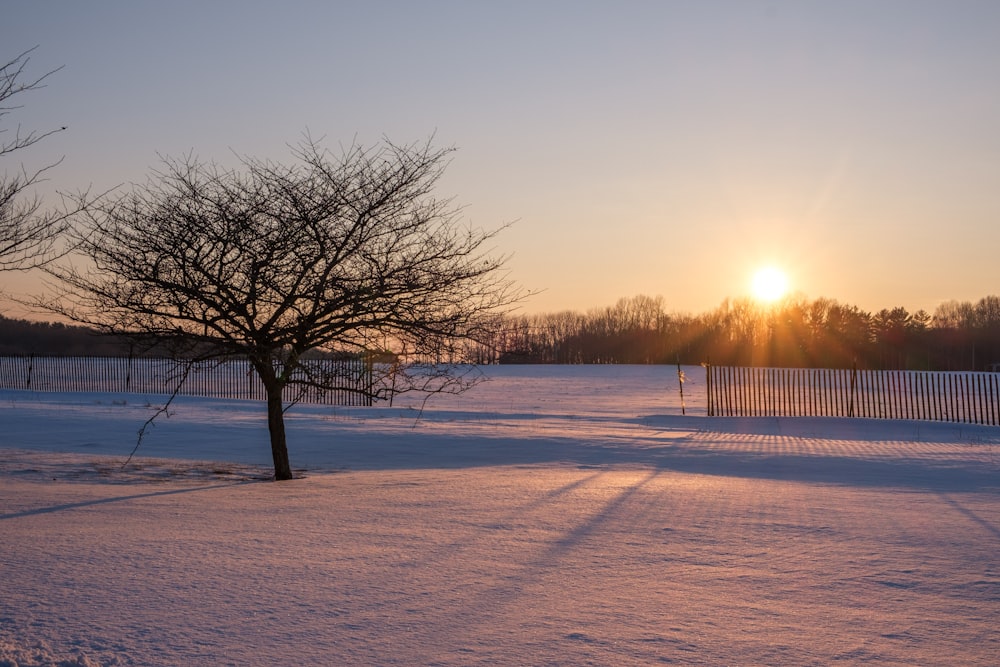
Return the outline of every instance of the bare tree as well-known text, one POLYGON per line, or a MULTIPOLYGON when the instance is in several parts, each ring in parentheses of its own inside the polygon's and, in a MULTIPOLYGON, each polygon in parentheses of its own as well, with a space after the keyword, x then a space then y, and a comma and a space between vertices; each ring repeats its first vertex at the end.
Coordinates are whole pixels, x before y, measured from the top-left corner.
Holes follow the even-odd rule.
MULTIPOLYGON (((57 237, 66 229, 67 212, 42 211, 42 203, 40 197, 31 195, 27 192, 41 181, 45 172, 56 165, 52 164, 30 171, 21 164, 13 174, 6 172, 0 178, 0 271, 30 269, 51 260, 57 237)), ((0 67, 0 120, 4 120, 12 112, 21 107, 12 103, 12 98, 44 86, 44 81, 59 69, 53 70, 34 78, 27 76, 26 71, 33 48, 22 53, 0 67)), ((24 132, 19 124, 11 132, 10 128, 0 126, 0 157, 33 145, 51 134, 67 129, 63 127, 42 131, 31 130, 24 132)))
MULTIPOLYGON (((47 308, 110 333, 147 336, 196 358, 246 357, 266 389, 268 421, 276 480, 291 479, 284 424, 285 388, 300 383, 323 387, 336 380, 312 374, 302 355, 313 350, 408 352, 410 360, 438 361, 451 342, 477 337, 485 317, 502 311, 523 297, 504 272, 506 257, 493 257, 489 245, 496 233, 462 226, 458 207, 431 195, 451 153, 426 144, 399 146, 387 142, 370 148, 352 145, 334 156, 307 136, 294 150, 291 166, 245 157, 234 171, 194 159, 166 160, 147 182, 126 194, 100 198, 79 213, 71 235, 85 264, 62 263, 47 270, 65 290, 46 301, 47 308)), ((462 387, 461 371, 446 365, 409 365, 403 375, 393 368, 394 388, 436 390, 462 387)))

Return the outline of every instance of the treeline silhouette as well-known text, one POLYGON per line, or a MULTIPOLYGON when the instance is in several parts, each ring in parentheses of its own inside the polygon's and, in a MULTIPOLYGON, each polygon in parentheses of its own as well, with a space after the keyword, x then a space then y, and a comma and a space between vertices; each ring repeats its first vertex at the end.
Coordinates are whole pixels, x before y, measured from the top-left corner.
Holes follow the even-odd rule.
MULTIPOLYGON (((213 350, 205 344, 185 348, 186 352, 175 352, 174 347, 148 335, 125 337, 109 335, 87 327, 56 322, 33 321, 11 318, 0 315, 0 356, 77 357, 114 357, 169 358, 179 354, 190 358, 190 352, 202 355, 213 350)), ((356 359, 358 354, 316 350, 302 356, 306 359, 356 359)))
POLYGON ((44 356, 129 356, 131 347, 128 342, 116 337, 103 335, 89 328, 55 322, 43 322, 9 318, 0 315, 0 356, 25 356, 29 355, 44 356))
MULTIPOLYGON (((505 317, 497 319, 482 343, 442 352, 441 361, 484 363, 611 364, 712 363, 718 365, 828 368, 848 368, 969 371, 1000 370, 1000 296, 987 296, 974 303, 951 301, 939 305, 933 314, 897 307, 872 313, 824 297, 812 301, 798 296, 767 307, 749 299, 726 300, 714 310, 698 315, 667 313, 662 297, 638 296, 620 299, 615 305, 582 313, 574 311, 505 317)), ((125 356, 138 353, 128 340, 103 335, 84 327, 47 322, 34 322, 0 316, 0 355, 77 356, 125 356)), ((143 346, 143 355, 155 354, 155 347, 143 346)))
POLYGON ((797 296, 767 307, 749 299, 726 300, 714 310, 700 315, 667 314, 661 297, 638 296, 619 300, 615 305, 582 313, 572 311, 505 318, 497 323, 491 344, 466 352, 482 363, 608 363, 641 364, 674 363, 787 367, 899 369, 924 370, 993 370, 992 364, 1000 362, 1000 297, 988 296, 975 303, 951 301, 938 306, 934 314, 897 307, 872 313, 826 298, 810 300, 797 296))

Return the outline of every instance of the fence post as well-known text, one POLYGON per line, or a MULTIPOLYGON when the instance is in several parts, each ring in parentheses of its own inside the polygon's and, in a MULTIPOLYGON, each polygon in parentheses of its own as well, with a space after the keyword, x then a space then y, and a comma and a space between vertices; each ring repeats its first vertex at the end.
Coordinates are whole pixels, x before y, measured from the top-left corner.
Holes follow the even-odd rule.
POLYGON ((850 393, 848 411, 848 417, 854 417, 855 400, 857 385, 857 364, 855 359, 852 365, 850 380, 850 393))
POLYGON ((713 392, 712 379, 712 368, 710 360, 706 359, 706 361, 703 365, 706 370, 707 407, 707 416, 714 416, 713 392))
POLYGON ((682 415, 686 415, 685 409, 685 405, 683 389, 683 385, 685 380, 684 373, 681 367, 679 356, 677 354, 677 371, 679 386, 680 399, 681 403, 682 415))
POLYGON ((129 349, 128 363, 126 368, 125 387, 125 391, 129 392, 130 388, 131 374, 132 370, 133 350, 133 345, 130 344, 129 349))

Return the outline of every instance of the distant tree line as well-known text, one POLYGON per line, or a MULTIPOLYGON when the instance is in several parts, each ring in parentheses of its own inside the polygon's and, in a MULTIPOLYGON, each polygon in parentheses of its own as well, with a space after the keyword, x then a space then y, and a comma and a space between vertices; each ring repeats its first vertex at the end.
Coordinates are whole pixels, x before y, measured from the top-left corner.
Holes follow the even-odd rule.
MULTIPOLYGON (((157 341, 151 336, 119 336, 108 334, 86 326, 11 318, 0 315, 0 356, 92 357, 124 357, 169 358, 174 356, 172 348, 157 341)), ((357 354, 316 349, 302 356, 307 359, 331 359, 354 358, 357 354)), ((205 345, 198 350, 197 356, 204 356, 205 345)), ((392 357, 383 356, 381 360, 391 361, 392 357)), ((379 361, 379 355, 374 353, 373 358, 379 361)))
POLYGON ((798 296, 767 307, 749 299, 726 300, 714 310, 698 315, 666 313, 662 297, 639 296, 619 300, 615 305, 582 313, 570 311, 498 319, 490 345, 464 351, 467 359, 481 363, 621 363, 625 364, 700 363, 785 367, 851 367, 880 369, 983 370, 1000 361, 1000 296, 987 296, 975 303, 951 301, 940 305, 932 316, 921 309, 913 313, 900 306, 873 313, 823 297, 812 301, 798 296))
POLYGON ((63 324, 58 322, 42 322, 8 318, 0 315, 0 356, 27 356, 33 354, 37 356, 129 356, 130 346, 128 342, 114 337, 102 335, 87 327, 63 324))
MULTIPOLYGON (((622 364, 703 363, 784 367, 841 368, 856 364, 859 368, 927 370, 988 370, 1000 361, 1000 296, 987 296, 974 303, 951 301, 939 305, 932 316, 921 309, 913 313, 900 306, 871 313, 824 297, 814 300, 793 297, 773 306, 763 306, 749 299, 725 300, 719 307, 700 315, 666 313, 662 297, 639 296, 621 299, 614 305, 581 313, 576 311, 497 317, 481 342, 441 348, 435 361, 471 363, 622 364)), ((100 334, 87 327, 0 317, 0 355, 93 356, 157 355, 156 346, 100 334)))

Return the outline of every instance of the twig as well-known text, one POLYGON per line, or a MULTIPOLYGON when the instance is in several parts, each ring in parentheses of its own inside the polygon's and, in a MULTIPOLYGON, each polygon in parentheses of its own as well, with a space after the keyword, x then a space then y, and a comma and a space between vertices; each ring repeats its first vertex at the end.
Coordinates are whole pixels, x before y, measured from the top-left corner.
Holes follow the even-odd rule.
POLYGON ((192 360, 188 360, 183 367, 183 372, 181 378, 168 399, 143 425, 139 430, 137 440, 135 446, 119 469, 123 471, 133 458, 137 451, 141 445, 147 431, 154 423, 155 419, 162 414, 168 414, 169 408, 183 386, 195 362, 192 360))

